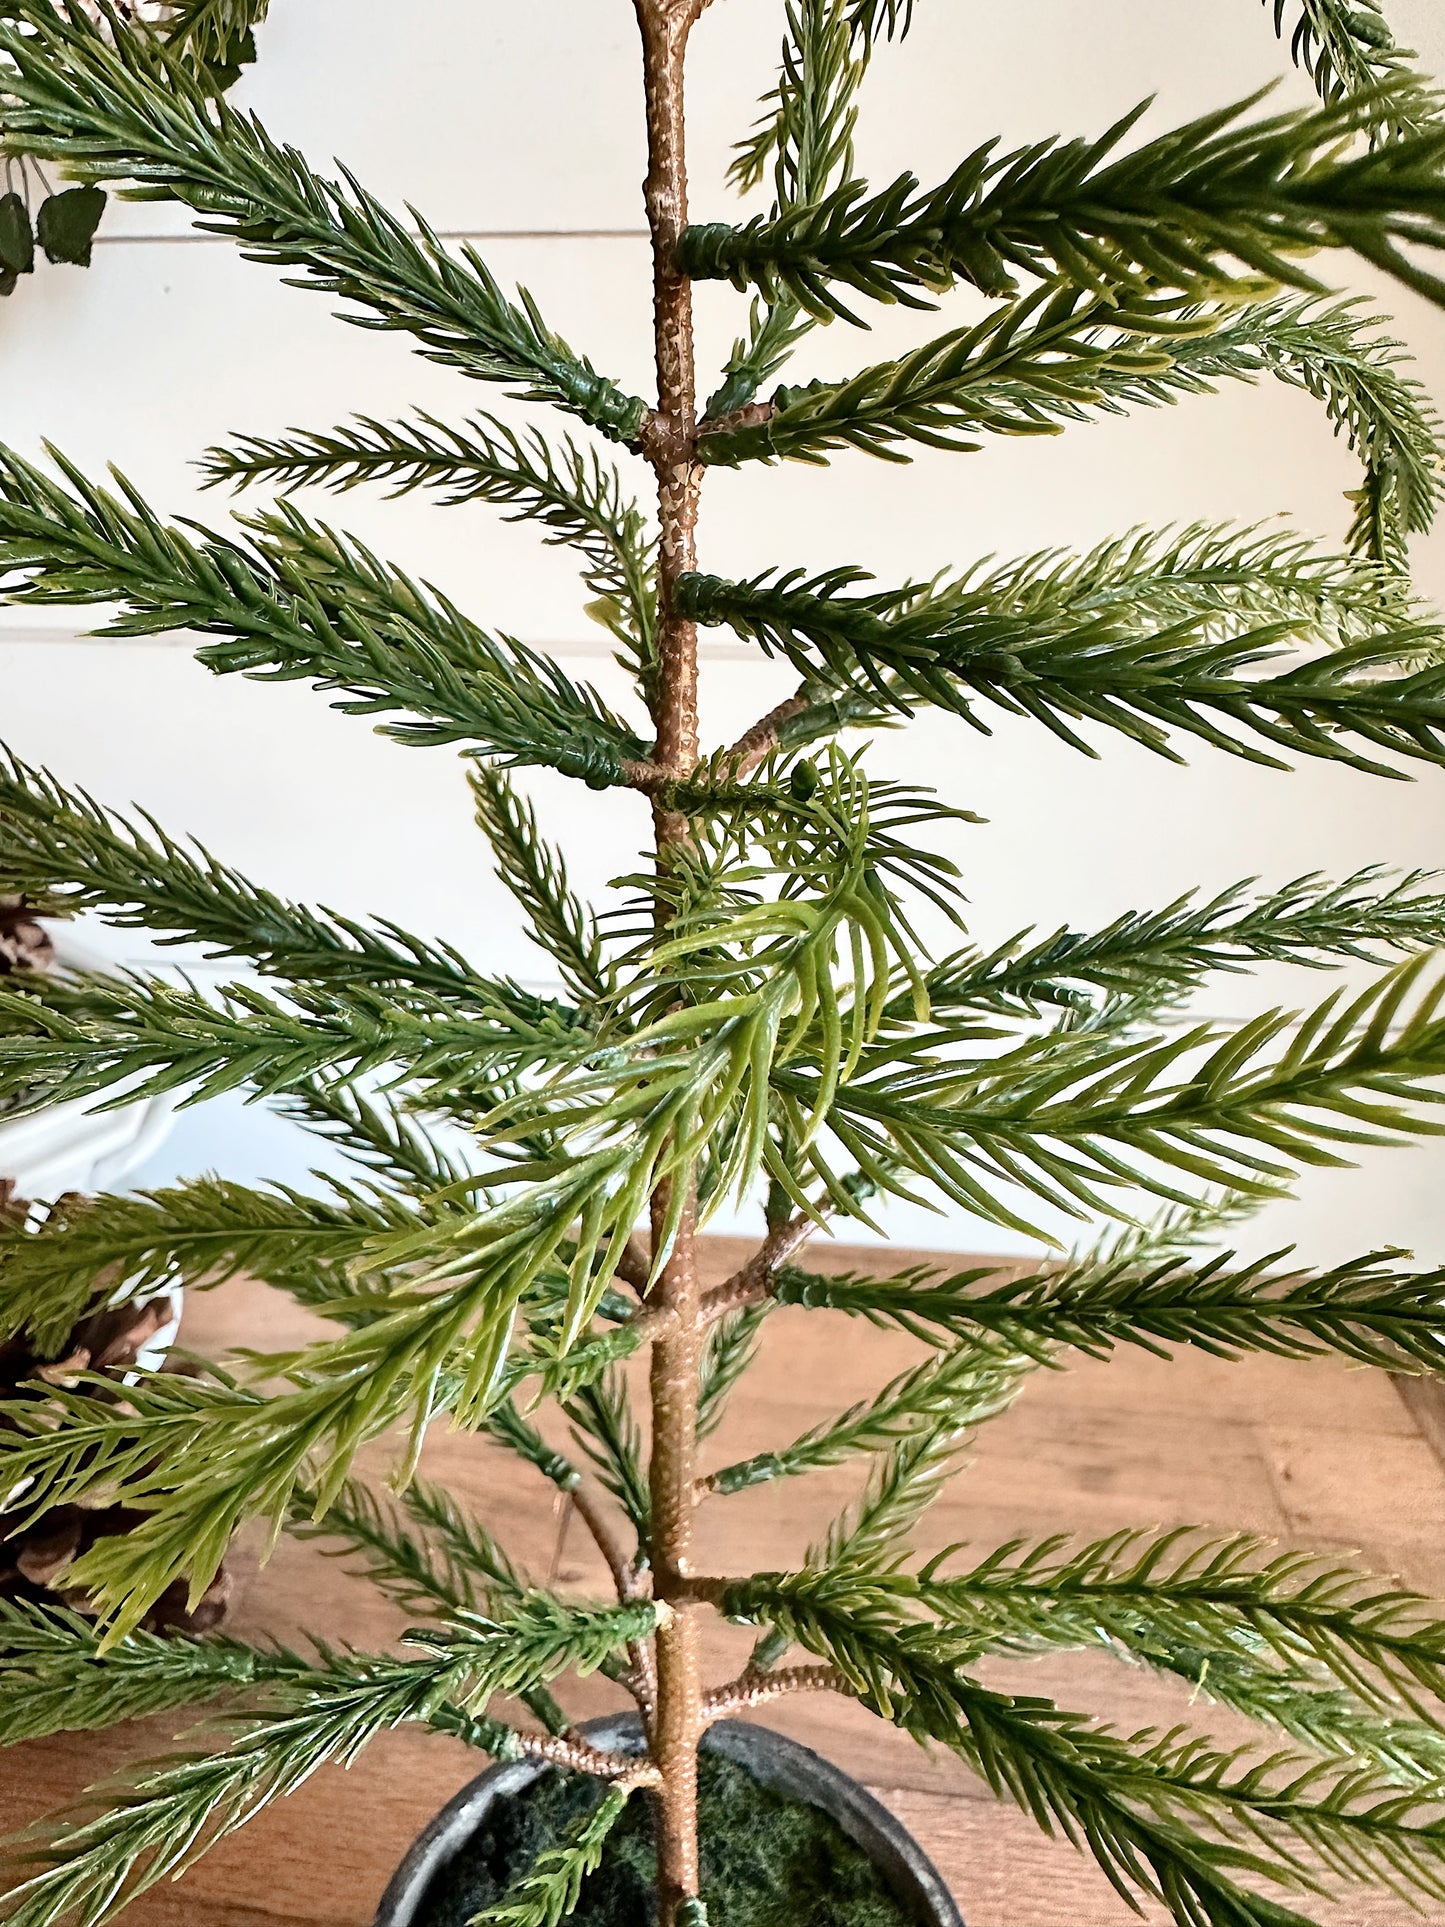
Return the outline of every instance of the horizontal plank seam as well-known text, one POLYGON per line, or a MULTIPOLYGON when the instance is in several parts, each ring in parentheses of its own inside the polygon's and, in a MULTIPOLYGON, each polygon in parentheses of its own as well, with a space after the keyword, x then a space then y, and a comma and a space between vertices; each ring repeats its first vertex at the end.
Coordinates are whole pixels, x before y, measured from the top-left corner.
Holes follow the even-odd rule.
MULTIPOLYGON (((433 233, 442 241, 471 242, 540 241, 648 241, 647 230, 640 228, 562 228, 556 229, 525 228, 483 230, 461 229, 434 229, 433 233)), ((181 232, 107 233, 102 231, 94 237, 94 244, 112 247, 188 245, 235 246, 236 242, 228 234, 190 231, 181 232)), ((419 238, 420 230, 409 230, 412 238, 419 238)))

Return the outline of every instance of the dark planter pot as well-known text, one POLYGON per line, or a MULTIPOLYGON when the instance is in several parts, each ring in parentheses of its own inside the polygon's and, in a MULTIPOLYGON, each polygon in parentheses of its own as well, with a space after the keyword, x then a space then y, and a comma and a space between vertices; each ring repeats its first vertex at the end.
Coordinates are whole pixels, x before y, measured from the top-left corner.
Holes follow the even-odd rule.
MULTIPOLYGON (((762 1785, 821 1808, 864 1850, 921 1927, 964 1927, 963 1918, 933 1864, 899 1822, 852 1778, 808 1748, 760 1726, 724 1720, 711 1728, 703 1743, 741 1765, 762 1785)), ((389 1885, 375 1917, 374 1927, 414 1927, 431 1883, 465 1847, 495 1804, 519 1791, 547 1769, 538 1762, 524 1761, 491 1768, 465 1787, 419 1836, 389 1885)), ((597 1746, 617 1752, 640 1749, 640 1726, 634 1715, 619 1715, 590 1722, 581 1729, 597 1746)))

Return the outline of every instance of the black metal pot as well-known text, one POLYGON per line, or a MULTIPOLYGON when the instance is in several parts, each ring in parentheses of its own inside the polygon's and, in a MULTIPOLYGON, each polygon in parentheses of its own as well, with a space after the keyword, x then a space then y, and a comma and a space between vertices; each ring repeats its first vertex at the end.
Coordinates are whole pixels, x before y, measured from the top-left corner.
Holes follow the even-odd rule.
MULTIPOLYGON (((863 1849, 922 1927, 964 1927, 962 1916, 933 1864, 900 1823, 852 1778, 805 1746, 760 1726, 723 1720, 710 1729, 703 1743, 744 1767, 762 1785, 821 1808, 863 1849)), ((491 1768, 465 1787, 419 1836, 389 1885, 375 1917, 374 1927, 414 1927, 431 1883, 465 1847, 496 1803, 518 1792, 547 1768, 527 1760, 491 1768)), ((590 1722, 580 1730, 598 1747, 613 1751, 640 1750, 642 1729, 635 1715, 617 1715, 590 1722)))

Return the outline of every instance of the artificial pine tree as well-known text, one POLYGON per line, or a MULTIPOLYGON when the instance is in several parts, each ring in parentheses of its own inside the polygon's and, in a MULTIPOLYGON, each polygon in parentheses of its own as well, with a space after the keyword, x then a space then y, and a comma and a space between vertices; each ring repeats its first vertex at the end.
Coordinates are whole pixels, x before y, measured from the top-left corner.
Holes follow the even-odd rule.
MULTIPOLYGON (((937 1745, 1093 1854, 1123 1894, 1152 1894, 1180 1923, 1287 1927, 1334 1881, 1445 1899, 1445 1625, 1422 1600, 1347 1569, 1243 1539, 1146 1532, 919 1563, 908 1535, 972 1430, 1073 1350, 1105 1356, 1120 1344, 1335 1355, 1394 1370, 1437 1371, 1445 1277, 1377 1251, 1320 1276, 1198 1254, 1219 1219, 1348 1147, 1439 1127, 1445 899, 1426 878, 1305 879, 1269 896, 1240 891, 992 952, 928 958, 912 933, 919 893, 957 912, 953 871, 917 845, 943 803, 869 776, 850 731, 903 721, 920 703, 984 729, 995 710, 1096 751, 1114 731, 1176 756, 1192 737, 1278 768, 1307 756, 1389 774, 1445 760, 1445 627, 1416 601, 1405 574, 1437 505, 1439 424, 1367 305, 1329 294, 1331 261, 1356 256, 1444 304, 1432 258, 1445 245, 1445 128, 1371 0, 1267 0, 1321 106, 1267 116, 1256 101, 1141 139, 1131 118, 1093 140, 977 147, 941 185, 855 177, 854 96, 879 36, 902 36, 907 0, 787 0, 783 66, 736 177, 776 204, 746 226, 688 224, 682 94, 684 54, 705 0, 638 0, 651 166, 645 203, 654 235, 657 397, 624 392, 472 252, 380 207, 238 114, 166 36, 105 7, 6 0, 6 138, 82 185, 187 205, 257 262, 340 300, 360 323, 581 423, 657 480, 656 518, 639 509, 594 440, 520 435, 486 416, 363 422, 212 451, 216 483, 270 483, 284 498, 227 533, 168 525, 121 481, 0 451, 0 557, 11 600, 117 606, 111 634, 197 630, 216 672, 307 680, 408 746, 458 746, 471 759, 478 818, 563 993, 539 996, 439 943, 283 901, 147 821, 120 817, 12 758, 0 778, 0 890, 206 945, 275 981, 210 994, 139 973, 12 980, 0 997, 0 1101, 247 1089, 351 1152, 358 1175, 313 1195, 208 1180, 0 1224, 0 1332, 55 1358, 98 1281, 139 1300, 164 1280, 216 1285, 246 1270, 325 1314, 336 1333, 239 1377, 138 1374, 122 1402, 97 1403, 83 1374, 57 1374, 0 1408, 0 1490, 21 1527, 102 1492, 145 1516, 68 1569, 103 1625, 21 1602, 1 1606, 0 1739, 222 1701, 244 1717, 60 1820, 15 1874, 6 1917, 24 1927, 107 1920, 122 1905, 296 1784, 412 1720, 503 1758, 532 1754, 609 1782, 612 1791, 491 1918, 555 1921, 644 1790, 656 1814, 660 1919, 697 1922, 697 1741, 707 1722, 738 1703, 820 1688, 937 1745), (1230 381, 1277 377, 1317 396, 1364 470, 1348 549, 1214 526, 1136 533, 1089 555, 1051 554, 878 589, 847 567, 729 582, 698 570, 696 523, 708 469, 918 446, 977 450, 1230 381), (614 635, 639 701, 619 715, 553 663, 469 615, 284 499, 293 484, 429 489, 443 502, 489 502, 576 550, 593 607, 614 635), (234 1530, 247 1517, 349 1546, 421 1622, 399 1656, 157 1638, 140 1629, 151 1606, 182 1576, 203 1596, 234 1530), (705 1471, 700 1448, 776 1303, 831 1307, 903 1329, 930 1347, 925 1362, 838 1422, 742 1464, 705 1471), (1023 1231, 1031 1202, 1105 1215, 1123 1227, 1105 1247, 1033 1275, 833 1277, 800 1268, 813 1232, 868 1219, 872 1201, 927 1184, 966 1212, 1023 1231), (600 1605, 555 1596, 520 1576, 482 1524, 413 1474, 429 1427, 483 1431, 583 1503, 618 1597, 600 1605), (1127 1735, 1038 1699, 986 1688, 975 1668, 986 1655, 1100 1646, 1255 1717, 1258 1749, 1218 1749, 1190 1730, 1127 1735), (790 1572, 706 1576, 691 1552, 698 1500, 861 1453, 875 1468, 858 1504, 790 1572), (651 799, 656 840, 630 880, 635 914, 605 929, 542 837, 509 771, 548 768, 651 799), (961 284, 988 298, 983 319, 844 381, 775 383, 813 325, 961 284), (1385 969, 1299 1020, 1274 1011, 1235 1029, 1164 1021, 1212 971, 1368 959, 1385 969), (725 624, 797 669, 797 693, 730 746, 704 746, 697 709, 696 624, 725 624), (606 1668, 636 1698, 648 1748, 639 1759, 589 1747, 551 1689, 566 1672, 606 1668), (699 404, 691 288, 715 277, 751 295, 746 331, 710 401, 699 404), (704 1295, 695 1240, 711 1212, 736 1198, 766 1199, 756 1256, 704 1295), (748 1672, 706 1687, 699 1642, 714 1612, 760 1629, 748 1672), (396 1495, 382 1501, 353 1477, 359 1448, 399 1431, 396 1495), (545 1441, 530 1415, 559 1401, 608 1492, 545 1441), (650 1447, 644 1459, 620 1363, 650 1353, 650 1447), (532 1710, 504 1724, 493 1702, 511 1694, 532 1710)), ((254 0, 199 0, 196 19, 239 48, 260 10, 254 0)))

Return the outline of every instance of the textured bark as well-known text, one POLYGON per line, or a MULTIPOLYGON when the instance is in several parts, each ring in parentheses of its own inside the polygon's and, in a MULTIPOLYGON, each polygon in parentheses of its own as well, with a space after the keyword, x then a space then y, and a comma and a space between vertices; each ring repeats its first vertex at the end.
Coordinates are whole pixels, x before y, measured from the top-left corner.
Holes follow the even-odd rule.
POLYGON ((733 746, 728 755, 730 773, 736 781, 750 775, 777 748, 783 727, 808 707, 807 700, 799 694, 786 699, 750 728, 733 746))
POLYGON ((785 1697, 801 1694, 828 1692, 846 1694, 850 1691, 846 1678, 838 1669, 824 1665, 794 1667, 767 1673, 746 1672, 730 1685, 708 1694, 704 1701, 704 1717, 710 1723, 785 1697))
MULTIPOLYGON (((702 0, 635 0, 643 45, 649 157, 644 193, 653 246, 657 407, 644 428, 643 447, 656 475, 660 526, 658 663, 654 761, 670 781, 688 776, 698 761, 697 649, 695 627, 674 610, 677 577, 696 566, 695 534, 702 470, 696 458, 696 399, 691 288, 674 266, 677 239, 688 217, 682 72, 687 40, 702 0)), ((651 1381, 653 1451, 650 1471, 655 1593, 674 1608, 657 1634, 657 1703, 650 1755, 658 1774, 659 1911, 663 1927, 672 1927, 682 1902, 698 1893, 697 1747, 703 1728, 699 1609, 689 1596, 702 1327, 695 1255, 695 1211, 686 1199, 675 1243, 655 1287, 654 1302, 672 1315, 653 1349, 651 1381)), ((686 819, 658 807, 654 812, 657 864, 665 871, 672 850, 686 838, 686 819)), ((653 1200, 653 1251, 657 1251, 673 1198, 666 1184, 653 1200)))
POLYGON ((777 1273, 794 1257, 819 1228, 815 1219, 800 1215, 785 1223, 775 1227, 755 1254, 721 1286, 704 1297, 701 1307, 701 1317, 704 1329, 725 1315, 763 1302, 772 1294, 777 1273))
POLYGON ((519 1733, 517 1737, 519 1748, 526 1756, 599 1779, 637 1786, 655 1785, 655 1769, 639 1761, 635 1755, 614 1754, 597 1749, 584 1741, 563 1736, 519 1733))

